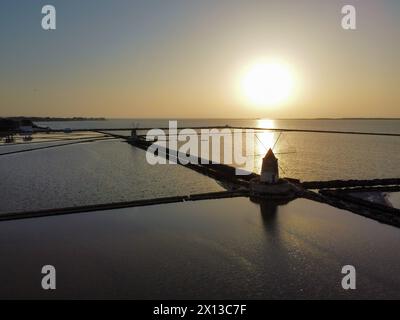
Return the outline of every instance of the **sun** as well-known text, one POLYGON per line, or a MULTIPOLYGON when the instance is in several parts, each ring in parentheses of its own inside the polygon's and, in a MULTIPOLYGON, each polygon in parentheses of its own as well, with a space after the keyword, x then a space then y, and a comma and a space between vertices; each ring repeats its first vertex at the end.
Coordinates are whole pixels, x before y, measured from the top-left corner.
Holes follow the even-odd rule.
POLYGON ((285 102, 290 98, 293 92, 294 80, 293 73, 289 67, 289 66, 281 62, 274 61, 272 62, 263 62, 254 64, 247 68, 241 79, 241 90, 247 103, 251 103, 252 105, 261 107, 266 106, 275 106, 285 102))

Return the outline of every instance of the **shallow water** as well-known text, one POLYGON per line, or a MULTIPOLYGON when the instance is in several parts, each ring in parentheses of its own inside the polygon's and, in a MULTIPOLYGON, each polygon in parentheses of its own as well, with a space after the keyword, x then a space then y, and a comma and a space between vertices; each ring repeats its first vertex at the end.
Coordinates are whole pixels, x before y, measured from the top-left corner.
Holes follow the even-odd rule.
POLYGON ((226 299, 309 298, 313 299, 338 298, 400 298, 400 230, 357 215, 322 204, 300 199, 283 206, 276 207, 268 203, 256 204, 245 198, 211 200, 52 217, 0 222, 0 255, 3 259, 0 265, 0 297, 15 298, 47 297, 52 298, 101 298, 226 299), (41 267, 46 264, 55 265, 57 272, 57 290, 52 292, 41 291, 41 267), (352 265, 356 268, 357 290, 345 291, 341 286, 343 265, 352 265))
MULTIPOLYGON (((85 143, 10 155, 0 156, 0 173, 2 188, 0 195, 0 212, 11 212, 75 206, 153 198, 225 190, 213 180, 181 166, 177 165, 153 166, 147 163, 145 159, 145 152, 131 146, 124 142, 115 140, 90 143, 85 143)), ((21 148, 25 146, 14 146, 13 151, 16 147, 21 148)))
POLYGON ((5 143, 4 139, 0 140, 0 152, 2 153, 7 150, 19 147, 28 146, 35 146, 38 144, 52 143, 59 142, 63 142, 75 139, 82 139, 99 138, 104 137, 104 134, 93 132, 76 132, 71 134, 59 133, 53 133, 49 134, 43 133, 35 133, 32 137, 34 138, 30 141, 24 141, 23 136, 19 135, 14 136, 14 143, 5 143))
MULTIPOLYGON (((215 181, 183 167, 174 165, 165 165, 151 166, 146 161, 145 152, 136 149, 126 143, 114 141, 79 144, 12 155, 1 156, 1 153, 54 144, 67 144, 71 141, 62 141, 0 147, 0 175, 2 186, 0 197, 0 212, 30 210, 131 200, 217 191, 224 190, 215 181)), ((305 180, 396 178, 400 176, 400 137, 320 134, 304 133, 284 133, 280 137, 275 150, 280 163, 280 175, 305 180)), ((240 126, 245 125, 263 127, 362 131, 379 132, 400 132, 400 120, 279 120, 275 121, 259 120, 181 120, 177 124, 181 126, 221 125, 228 124, 240 126)), ((55 122, 40 124, 57 129, 69 128, 112 128, 131 127, 135 120, 123 120, 55 122)), ((261 160, 267 148, 273 146, 280 133, 268 132, 257 135, 261 141, 256 145, 253 170, 259 173, 261 160)), ((168 120, 136 120, 143 127, 159 127, 168 126, 168 120)), ((75 135, 56 134, 56 138, 69 138, 75 135)))
MULTIPOLYGON (((267 132, 257 134, 255 150, 252 154, 254 161, 253 171, 259 172, 262 159, 269 147, 273 147, 278 139, 279 140, 274 149, 280 161, 282 176, 297 178, 303 180, 359 179, 388 178, 400 177, 400 137, 326 134, 318 133, 284 133, 279 137, 279 133, 267 132)), ((400 120, 232 120, 178 120, 178 127, 185 127, 208 126, 217 125, 247 126, 275 128, 348 131, 363 132, 400 133, 400 120)), ((168 120, 144 120, 127 119, 123 120, 92 121, 78 122, 62 122, 42 123, 45 125, 60 129, 65 127, 80 128, 112 128, 131 127, 135 124, 140 127, 168 127, 168 120)), ((125 134, 129 135, 131 133, 126 131, 125 134)))

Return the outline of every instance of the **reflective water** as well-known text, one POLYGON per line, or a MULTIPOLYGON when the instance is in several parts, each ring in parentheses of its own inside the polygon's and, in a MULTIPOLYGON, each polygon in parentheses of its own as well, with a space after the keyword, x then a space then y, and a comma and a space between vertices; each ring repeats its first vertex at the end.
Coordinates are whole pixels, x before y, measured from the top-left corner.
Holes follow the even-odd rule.
MULTIPOLYGON (((67 144, 71 141, 61 141, 47 142, 52 139, 67 139, 76 138, 75 134, 64 135, 58 134, 49 136, 44 134, 35 139, 33 144, 0 146, 0 175, 2 187, 0 194, 0 212, 29 210, 130 200, 216 191, 224 189, 214 181, 181 166, 171 165, 152 166, 147 163, 144 152, 120 141, 113 141, 80 144, 3 156, 1 154, 8 152, 58 144, 67 144)), ((254 151, 254 171, 259 173, 261 160, 268 147, 272 147, 279 138, 275 151, 279 159, 281 175, 306 180, 389 178, 400 177, 400 137, 319 134, 315 133, 283 133, 265 132, 257 134, 256 147, 254 151)), ((177 124, 188 127, 230 124, 240 126, 256 126, 260 127, 363 131, 376 132, 400 132, 400 120, 394 120, 229 120, 181 120, 177 124)), ((142 127, 168 127, 168 120, 135 120, 81 121, 40 123, 58 129, 67 128, 111 128, 132 127, 135 122, 142 127)), ((94 134, 81 133, 85 138, 94 134)))
MULTIPOLYGON (((308 180, 355 179, 389 178, 400 177, 400 137, 349 135, 326 134, 316 133, 288 133, 266 132, 257 134, 256 147, 252 154, 254 161, 253 171, 259 172, 262 158, 269 147, 276 145, 274 149, 280 161, 281 173, 284 176, 308 180)), ((231 120, 178 120, 178 126, 183 127, 209 126, 216 125, 248 126, 274 128, 348 131, 357 132, 400 133, 400 120, 231 120)), ((72 127, 77 128, 116 128, 137 126, 142 127, 168 127, 168 120, 143 120, 128 119, 124 120, 115 120, 60 123, 56 122, 44 124, 56 128, 72 127)))
MULTIPOLYGON (((181 166, 176 165, 152 166, 145 161, 145 151, 137 149, 122 141, 102 141, 104 142, 85 143, 10 155, 0 156, 0 174, 2 187, 0 194, 0 213, 43 209, 135 200, 225 190, 213 180, 181 166)), ((29 146, 11 146, 2 148, 22 149, 29 146)))
POLYGON ((30 298, 34 297, 65 298, 100 298, 225 299, 310 298, 314 299, 337 298, 400 298, 400 230, 351 213, 307 200, 299 199, 284 206, 275 206, 269 203, 255 204, 244 198, 202 201, 53 217, 0 222, 0 255, 2 259, 0 266, 0 298, 30 298), (57 272, 57 290, 52 292, 41 290, 41 267, 46 264, 55 265, 57 272), (357 291, 344 291, 341 286, 343 265, 353 265, 356 269, 357 291))

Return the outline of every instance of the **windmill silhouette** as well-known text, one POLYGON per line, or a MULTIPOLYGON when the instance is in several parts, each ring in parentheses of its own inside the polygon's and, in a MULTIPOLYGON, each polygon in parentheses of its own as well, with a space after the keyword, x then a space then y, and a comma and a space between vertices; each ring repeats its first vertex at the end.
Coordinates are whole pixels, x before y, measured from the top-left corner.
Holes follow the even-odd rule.
MULTIPOLYGON (((272 150, 275 155, 290 154, 298 153, 294 147, 294 151, 276 152, 275 151, 275 147, 277 146, 280 139, 283 134, 282 130, 279 134, 272 147, 268 148, 258 136, 257 133, 255 135, 257 139, 261 145, 265 150, 266 153, 270 148, 272 150)), ((286 170, 282 167, 280 163, 277 164, 284 174, 286 174, 286 170)), ((255 157, 263 156, 266 154, 264 153, 262 154, 258 154, 252 155, 255 157)))

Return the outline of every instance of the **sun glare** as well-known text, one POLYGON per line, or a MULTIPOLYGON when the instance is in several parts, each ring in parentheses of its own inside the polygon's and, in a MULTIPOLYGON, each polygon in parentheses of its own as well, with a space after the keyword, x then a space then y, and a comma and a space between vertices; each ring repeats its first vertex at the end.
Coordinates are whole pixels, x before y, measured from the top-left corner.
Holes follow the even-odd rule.
POLYGON ((260 107, 267 106, 275 106, 285 102, 289 99, 293 91, 294 80, 293 75, 290 69, 286 64, 279 62, 269 62, 265 63, 258 63, 251 66, 244 72, 241 81, 241 90, 247 103, 251 103, 252 105, 260 107))

